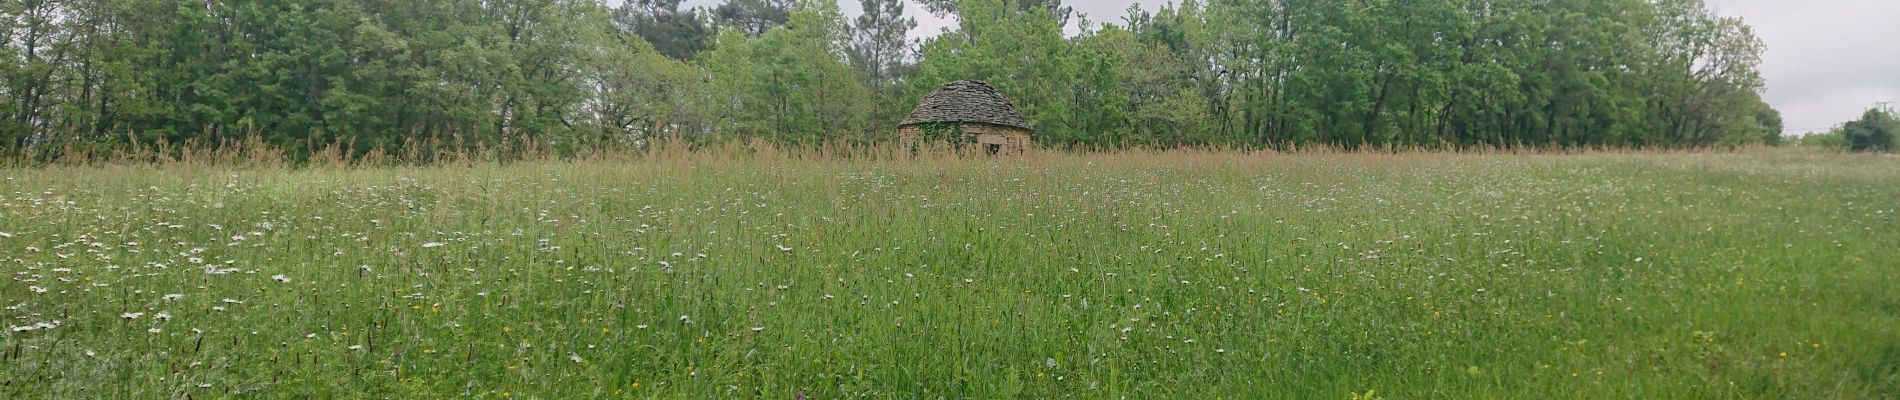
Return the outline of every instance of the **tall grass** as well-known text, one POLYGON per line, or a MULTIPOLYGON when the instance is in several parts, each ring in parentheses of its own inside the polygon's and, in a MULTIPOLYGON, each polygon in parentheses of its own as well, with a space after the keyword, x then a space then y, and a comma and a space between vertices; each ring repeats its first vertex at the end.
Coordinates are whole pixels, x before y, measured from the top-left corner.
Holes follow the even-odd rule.
POLYGON ((1900 390, 1900 228, 1900 159, 1755 149, 1734 153, 1389 153, 1329 151, 1137 150, 995 158, 848 146, 793 150, 755 143, 695 147, 668 143, 630 152, 503 160, 465 157, 422 167, 343 160, 327 164, 253 163, 111 160, 0 170, 0 300, 0 398, 435 397, 544 398, 1356 398, 1894 398, 1900 390))

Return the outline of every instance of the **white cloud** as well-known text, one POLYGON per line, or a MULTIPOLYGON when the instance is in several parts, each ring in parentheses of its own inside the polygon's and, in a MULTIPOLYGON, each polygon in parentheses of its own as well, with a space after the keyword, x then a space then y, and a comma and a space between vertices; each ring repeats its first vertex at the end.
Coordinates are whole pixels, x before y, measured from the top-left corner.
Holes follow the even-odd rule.
POLYGON ((1789 134, 1825 130, 1837 124, 1857 117, 1867 107, 1882 101, 1900 101, 1900 40, 1900 1, 1891 0, 1709 0, 1719 14, 1741 16, 1767 44, 1762 70, 1768 86, 1765 99, 1782 111, 1789 134))

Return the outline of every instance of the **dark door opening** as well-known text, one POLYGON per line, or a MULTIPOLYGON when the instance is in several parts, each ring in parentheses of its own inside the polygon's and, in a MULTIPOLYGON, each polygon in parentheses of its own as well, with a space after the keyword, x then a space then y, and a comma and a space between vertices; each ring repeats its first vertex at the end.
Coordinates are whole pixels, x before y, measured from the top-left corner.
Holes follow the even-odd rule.
POLYGON ((999 154, 1002 148, 1002 144, 987 144, 987 153, 990 155, 995 155, 999 154))

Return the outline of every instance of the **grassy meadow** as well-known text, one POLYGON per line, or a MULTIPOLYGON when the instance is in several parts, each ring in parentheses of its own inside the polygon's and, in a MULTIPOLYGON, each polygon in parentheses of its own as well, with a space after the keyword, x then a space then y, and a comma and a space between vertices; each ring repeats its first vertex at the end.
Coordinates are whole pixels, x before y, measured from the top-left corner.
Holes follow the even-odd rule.
POLYGON ((633 398, 1540 399, 1897 398, 1900 387, 1900 157, 1753 150, 1744 152, 1527 155, 1176 152, 1036 155, 1027 158, 833 159, 785 154, 686 154, 557 162, 371 168, 109 165, 0 170, 0 398, 633 398))

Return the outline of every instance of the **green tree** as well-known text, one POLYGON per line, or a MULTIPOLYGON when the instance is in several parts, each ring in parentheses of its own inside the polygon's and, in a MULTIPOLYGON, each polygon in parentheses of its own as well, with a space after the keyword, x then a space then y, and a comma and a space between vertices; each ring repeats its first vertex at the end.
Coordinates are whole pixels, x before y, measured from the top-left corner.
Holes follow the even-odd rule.
POLYGON ((1891 110, 1883 108, 1869 108, 1859 119, 1845 123, 1840 130, 1849 149, 1856 152, 1865 151, 1892 152, 1900 143, 1896 143, 1896 138, 1900 138, 1900 120, 1891 110))
POLYGON ((903 84, 914 70, 913 57, 917 43, 907 35, 917 26, 916 20, 904 15, 904 3, 899 0, 861 0, 863 12, 849 28, 848 60, 867 83, 874 96, 871 107, 871 120, 883 123, 892 123, 899 120, 909 111, 909 100, 904 98, 903 84))
POLYGON ((585 54, 583 63, 584 101, 576 118, 585 129, 577 138, 581 147, 612 147, 633 145, 653 137, 680 137, 695 133, 707 125, 700 108, 707 78, 704 70, 674 58, 644 40, 642 35, 619 29, 607 29, 602 40, 589 42, 601 44, 585 54))
POLYGON ((1784 122, 1781 113, 1766 103, 1758 101, 1753 118, 1758 131, 1758 135, 1761 139, 1761 143, 1771 146, 1781 146, 1785 143, 1784 131, 1784 122))
POLYGON ((904 16, 903 2, 899 0, 860 0, 864 11, 849 28, 850 36, 849 58, 852 65, 862 73, 875 89, 879 89, 900 83, 907 71, 906 61, 915 44, 907 34, 917 26, 915 19, 904 16))
POLYGON ((47 135, 56 127, 51 126, 58 89, 53 84, 72 53, 73 32, 70 25, 61 23, 60 17, 71 4, 53 0, 18 0, 0 6, 0 27, 6 30, 0 37, 0 44, 4 44, 6 60, 0 66, 0 77, 4 77, 4 106, 0 106, 1 117, 0 124, 0 146, 10 149, 27 147, 48 139, 47 135))
POLYGON ((787 23, 756 38, 747 37, 742 29, 729 29, 721 34, 714 49, 699 60, 711 74, 713 87, 709 102, 710 112, 724 118, 715 128, 722 132, 768 138, 783 142, 812 143, 828 140, 863 140, 869 108, 859 102, 871 93, 844 60, 847 33, 843 18, 833 1, 811 0, 799 3, 787 23))
POLYGON ((963 0, 958 4, 959 30, 933 38, 923 45, 917 74, 911 79, 909 98, 918 98, 942 84, 958 80, 985 80, 1012 98, 1028 121, 1038 129, 1035 140, 1051 144, 1073 144, 1092 138, 1081 125, 1087 117, 1079 114, 1072 103, 1079 98, 1077 90, 1109 78, 1101 75, 1084 75, 1060 26, 1048 11, 1040 8, 1021 11, 999 0, 963 0))
POLYGON ((716 22, 722 29, 735 29, 751 37, 761 36, 775 27, 785 24, 789 19, 797 0, 728 0, 713 10, 716 22))
POLYGON ((1096 133, 1085 142, 1100 144, 1131 144, 1161 146, 1178 146, 1230 142, 1220 137, 1210 135, 1204 124, 1211 117, 1190 82, 1188 65, 1163 44, 1144 42, 1131 31, 1109 24, 1099 31, 1088 32, 1076 42, 1079 61, 1096 65, 1089 74, 1097 77, 1075 96, 1078 109, 1094 110, 1093 120, 1082 124, 1084 131, 1096 133), (1101 99, 1100 105, 1090 99, 1101 99))
MULTIPOLYGON (((1014 3, 1018 12, 1026 12, 1039 9, 1046 11, 1055 18, 1059 26, 1066 26, 1074 14, 1073 8, 1063 5, 1061 0, 1007 0, 1006 3, 1014 3)), ((962 0, 918 0, 925 9, 939 16, 957 15, 961 14, 960 7, 962 0)))
MULTIPOLYGON (((218 144, 255 135, 296 154, 334 143, 351 143, 351 151, 394 151, 422 143, 492 146, 533 140, 573 147, 622 145, 659 135, 766 137, 785 141, 856 140, 898 118, 923 92, 958 79, 985 79, 1010 94, 1038 129, 1037 141, 1059 146, 1235 144, 1278 147, 1324 144, 1349 147, 1633 146, 1694 147, 1776 143, 1779 113, 1761 100, 1760 41, 1742 20, 1718 15, 1701 0, 1188 0, 1150 12, 1132 7, 1121 25, 1065 33, 1072 10, 1053 0, 928 0, 926 9, 959 17, 957 29, 918 45, 906 39, 914 25, 896 0, 863 0, 867 14, 848 26, 832 4, 794 4, 794 0, 731 0, 711 9, 682 10, 681 0, 490 0, 0 0, 0 150, 51 158, 64 149, 109 149, 125 141, 218 144)), ((1855 124, 1865 148, 1879 148, 1877 124, 1855 124)))
POLYGON ((630 0, 613 10, 613 20, 620 29, 640 36, 663 54, 676 59, 689 60, 709 46, 714 33, 707 20, 696 10, 681 10, 682 0, 630 0))

